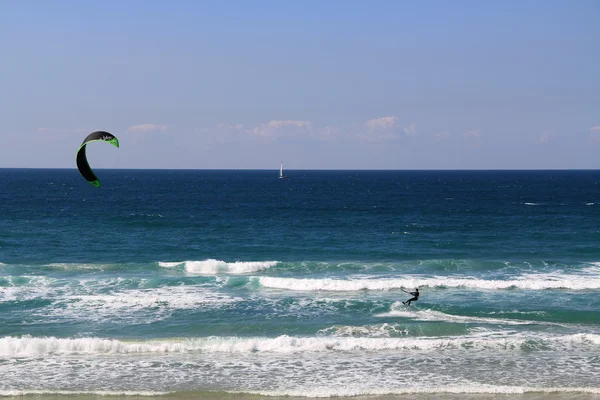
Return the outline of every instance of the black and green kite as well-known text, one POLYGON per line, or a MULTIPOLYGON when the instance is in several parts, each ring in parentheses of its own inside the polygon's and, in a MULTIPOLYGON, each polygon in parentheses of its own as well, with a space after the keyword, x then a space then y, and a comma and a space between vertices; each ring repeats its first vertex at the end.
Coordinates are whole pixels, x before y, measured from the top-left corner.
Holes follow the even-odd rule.
POLYGON ((76 160, 78 169, 82 176, 91 184, 96 187, 100 188, 100 182, 92 170, 88 163, 86 153, 86 145, 91 142, 99 141, 103 141, 111 144, 118 148, 119 144, 118 139, 113 135, 104 131, 96 131, 87 136, 78 150, 76 160))

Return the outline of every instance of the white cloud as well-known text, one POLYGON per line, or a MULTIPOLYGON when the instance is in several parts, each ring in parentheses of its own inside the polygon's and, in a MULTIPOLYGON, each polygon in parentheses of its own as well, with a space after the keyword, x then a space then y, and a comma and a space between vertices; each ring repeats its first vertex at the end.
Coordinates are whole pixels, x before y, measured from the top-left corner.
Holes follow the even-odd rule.
POLYGON ((154 138, 166 135, 169 128, 167 125, 149 124, 139 124, 127 128, 127 132, 129 133, 128 138, 131 144, 138 145, 144 143, 148 143, 155 139, 154 138))
POLYGON ((600 125, 595 125, 597 126, 592 126, 590 129, 590 136, 592 140, 600 142, 600 125))
POLYGON ((266 138, 286 137, 293 136, 311 136, 313 133, 313 125, 310 121, 288 120, 272 120, 269 122, 260 124, 251 131, 254 135, 266 138))
POLYGON ((380 141, 392 139, 397 136, 396 135, 397 117, 393 116, 388 116, 369 120, 364 123, 364 131, 358 137, 363 140, 372 141, 380 141))
POLYGON ((127 130, 130 132, 136 132, 140 133, 151 132, 165 132, 169 129, 167 125, 149 124, 138 124, 140 125, 136 125, 128 127, 127 130))
POLYGON ((417 130, 416 129, 416 123, 414 122, 412 122, 408 127, 404 128, 404 131, 406 135, 411 136, 415 136, 419 134, 417 130))
POLYGON ((373 131, 377 131, 393 129, 396 125, 397 117, 393 116, 389 116, 387 117, 382 117, 374 119, 369 120, 365 122, 365 126, 368 130, 373 131))
POLYGON ((217 128, 220 129, 239 130, 241 130, 245 127, 241 124, 219 124, 218 123, 217 128))

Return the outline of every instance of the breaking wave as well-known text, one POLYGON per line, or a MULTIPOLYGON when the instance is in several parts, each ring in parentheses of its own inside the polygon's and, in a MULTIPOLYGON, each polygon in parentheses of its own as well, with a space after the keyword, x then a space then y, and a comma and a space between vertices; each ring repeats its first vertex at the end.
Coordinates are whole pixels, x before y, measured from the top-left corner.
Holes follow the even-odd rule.
POLYGON ((369 279, 365 278, 349 279, 322 278, 318 279, 310 278, 303 279, 299 278, 261 277, 256 278, 263 287, 301 291, 349 291, 372 290, 392 290, 404 288, 426 287, 433 288, 461 288, 491 290, 516 289, 533 290, 561 289, 580 290, 589 290, 600 289, 600 277, 577 275, 552 276, 540 274, 536 275, 533 274, 510 280, 488 280, 464 277, 465 278, 433 277, 417 277, 405 279, 384 278, 380 279, 369 279))
POLYGON ((206 275, 213 275, 222 273, 231 274, 244 274, 253 273, 265 270, 274 266, 279 262, 277 261, 235 262, 230 263, 221 260, 211 259, 200 261, 165 262, 159 262, 159 267, 170 268, 178 267, 183 265, 185 271, 191 274, 206 275))
POLYGON ((600 345, 600 334, 572 334, 555 336, 543 335, 500 335, 487 336, 483 335, 439 338, 381 338, 333 337, 293 337, 284 335, 273 338, 257 337, 250 338, 230 337, 216 337, 138 341, 122 341, 114 339, 90 338, 20 337, 5 337, 0 339, 0 357, 35 357, 51 355, 62 355, 85 354, 93 355, 112 354, 175 353, 254 353, 258 352, 273 353, 283 353, 341 351, 415 350, 471 349, 518 350, 523 348, 532 349, 548 346, 588 345, 595 346, 600 345))

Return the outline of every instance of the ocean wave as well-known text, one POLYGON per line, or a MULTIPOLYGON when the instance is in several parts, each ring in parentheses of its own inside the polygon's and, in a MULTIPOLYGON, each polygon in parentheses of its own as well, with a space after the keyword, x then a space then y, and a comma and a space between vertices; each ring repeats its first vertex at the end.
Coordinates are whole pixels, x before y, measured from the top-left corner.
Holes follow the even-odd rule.
POLYGON ((185 261, 177 262, 162 262, 162 261, 158 263, 160 267, 167 268, 173 268, 181 265, 185 263, 185 261))
POLYGON ((142 396, 146 397, 157 396, 163 396, 168 394, 171 392, 137 391, 129 391, 91 390, 56 390, 48 389, 50 390, 37 389, 0 389, 0 397, 25 396, 32 395, 41 396, 46 395, 57 396, 55 395, 66 396, 88 395, 97 396, 142 396))
POLYGON ((176 310, 193 309, 203 309, 208 308, 215 309, 227 306, 242 299, 220 293, 208 287, 200 286, 169 286, 157 288, 129 290, 125 292, 117 292, 109 294, 92 294, 70 295, 54 301, 52 308, 43 310, 44 315, 71 318, 75 320, 102 321, 114 321, 128 320, 146 324, 167 318, 176 310))
POLYGON ((351 326, 347 325, 341 326, 333 326, 319 330, 318 334, 337 337, 385 337, 400 336, 408 334, 408 330, 402 327, 398 324, 392 324, 385 323, 381 324, 360 326, 351 326))
POLYGON ((456 324, 441 323, 423 324, 416 325, 404 321, 397 323, 387 323, 360 325, 334 325, 317 331, 317 336, 332 337, 382 338, 396 338, 405 337, 420 338, 451 337, 458 337, 480 332, 490 333, 490 330, 480 327, 475 327, 456 324))
MULTIPOLYGON (((242 395, 246 394, 273 397, 292 397, 315 398, 346 397, 390 395, 431 394, 479 394, 483 395, 490 394, 500 395, 507 394, 560 394, 600 394, 600 388, 590 387, 542 387, 506 386, 483 384, 473 384, 434 386, 426 386, 418 385, 395 388, 378 387, 374 388, 349 384, 342 388, 337 388, 329 386, 293 389, 248 391, 226 391, 222 393, 242 395)), ((46 395, 53 396, 139 396, 143 397, 166 396, 165 398, 178 398, 178 392, 112 390, 80 390, 28 389, 1 389, 0 397, 27 396, 42 396, 46 395)), ((221 392, 210 392, 216 397, 222 397, 221 392)), ((184 392, 188 395, 193 395, 195 392, 184 392)))
POLYGON ((108 295, 75 295, 68 298, 70 300, 80 301, 84 303, 91 303, 102 304, 107 307, 121 308, 126 307, 140 307, 142 308, 155 307, 167 305, 171 307, 181 309, 194 308, 199 305, 210 303, 229 303, 237 301, 241 299, 222 294, 199 286, 177 286, 175 287, 163 287, 154 289, 132 290, 125 292, 120 292, 108 295))
POLYGON ((117 264, 106 264, 84 263, 50 263, 43 266, 52 269, 65 270, 69 271, 84 270, 99 270, 97 271, 113 270, 123 268, 123 265, 117 264))
POLYGON ((449 314, 439 311, 427 309, 422 310, 416 309, 407 310, 397 302, 392 305, 392 309, 388 312, 375 315, 378 317, 400 317, 423 321, 440 321, 456 323, 483 323, 492 324, 515 325, 530 325, 534 324, 543 325, 566 326, 563 324, 543 321, 500 318, 494 318, 471 316, 465 316, 449 314))
POLYGON ((49 292, 58 281, 57 279, 40 276, 7 276, 3 277, 0 277, 0 303, 4 302, 19 301, 25 301, 40 298, 47 297, 49 292))
MULTIPOLYGON (((414 272, 435 274, 441 271, 455 273, 461 272, 465 276, 496 271, 500 273, 515 273, 519 271, 537 271, 544 273, 554 270, 557 275, 566 271, 578 271, 582 273, 591 267, 590 273, 598 266, 599 262, 579 262, 567 264, 537 260, 508 261, 496 260, 456 259, 433 259, 411 260, 388 262, 367 262, 358 260, 350 261, 290 261, 286 262, 276 261, 244 261, 228 262, 218 259, 205 259, 207 260, 167 261, 149 262, 145 261, 125 263, 112 262, 57 262, 37 264, 0 264, 0 268, 6 268, 32 275, 37 275, 39 270, 45 271, 65 271, 104 272, 142 270, 156 270, 157 267, 165 269, 180 269, 192 274, 244 274, 268 270, 276 266, 280 269, 284 268, 288 272, 297 272, 303 275, 314 273, 367 273, 380 274, 414 272)), ((598 273, 598 268, 594 271, 598 273)))
POLYGON ((240 261, 236 262, 226 262, 221 260, 211 259, 200 261, 163 262, 159 262, 159 266, 165 268, 173 268, 183 265, 186 272, 191 274, 206 275, 213 275, 221 273, 232 274, 244 274, 253 273, 265 270, 278 264, 278 261, 266 261, 244 262, 240 261))
POLYGON ((209 282, 186 284, 153 286, 159 284, 147 278, 122 278, 71 280, 60 280, 43 277, 9 277, 6 279, 0 278, 0 305, 15 302, 27 302, 33 300, 44 300, 44 303, 29 311, 31 316, 43 318, 47 321, 49 317, 68 318, 72 320, 124 322, 125 321, 147 324, 170 317, 177 310, 214 310, 229 306, 244 299, 223 292, 218 288, 226 283, 228 279, 214 278, 209 282), (3 284, 16 285, 3 287, 3 284))
POLYGON ((419 394, 512 394, 543 393, 547 394, 554 393, 569 393, 600 394, 600 388, 588 387, 535 387, 513 386, 503 386, 483 384, 450 385, 446 386, 425 386, 419 385, 396 388, 367 388, 357 385, 349 384, 342 388, 333 388, 330 386, 266 391, 251 391, 246 393, 265 396, 280 397, 286 396, 293 397, 321 398, 390 395, 419 394))
POLYGON ((501 336, 497 335, 483 335, 437 338, 367 338, 345 337, 293 337, 284 335, 273 338, 257 337, 250 338, 230 337, 213 337, 185 339, 134 341, 121 341, 116 339, 36 337, 29 336, 0 338, 0 357, 35 357, 51 355, 73 355, 77 354, 100 355, 106 354, 183 353, 255 353, 259 352, 270 353, 286 353, 336 351, 369 351, 414 350, 420 351, 454 349, 467 349, 518 350, 560 345, 564 346, 583 345, 600 346, 600 334, 575 334, 558 336, 517 334, 501 336))
POLYGON ((536 290, 559 289, 582 290, 589 290, 600 289, 600 278, 591 276, 571 275, 555 276, 530 274, 519 279, 503 280, 487 280, 467 277, 461 278, 437 277, 417 277, 405 279, 384 278, 378 279, 367 278, 347 279, 325 278, 316 279, 310 278, 255 277, 263 287, 301 291, 349 291, 372 290, 392 290, 406 288, 424 287, 435 288, 462 288, 492 290, 513 289, 536 290))
POLYGON ((20 275, 22 276, 6 276, 0 277, 0 288, 9 287, 44 287, 52 285, 58 281, 56 278, 52 278, 44 276, 20 275))
MULTIPOLYGON (((226 391, 222 393, 241 395, 246 394, 273 397, 292 397, 315 398, 346 397, 391 395, 430 394, 479 394, 483 395, 490 394, 498 395, 511 394, 560 394, 600 394, 600 388, 590 387, 542 387, 506 386, 483 384, 446 385, 434 386, 427 386, 419 385, 389 388, 381 387, 362 387, 358 385, 349 384, 342 388, 337 388, 329 386, 314 386, 307 388, 273 390, 243 391, 226 391)), ((166 396, 165 398, 178 398, 178 392, 147 391, 91 390, 17 389, 1 389, 0 397, 27 396, 42 396, 46 395, 53 396, 139 396, 143 397, 166 396)), ((209 392, 214 394, 215 398, 223 396, 220 392, 209 392)), ((195 392, 184 392, 188 395, 193 395, 195 392)))

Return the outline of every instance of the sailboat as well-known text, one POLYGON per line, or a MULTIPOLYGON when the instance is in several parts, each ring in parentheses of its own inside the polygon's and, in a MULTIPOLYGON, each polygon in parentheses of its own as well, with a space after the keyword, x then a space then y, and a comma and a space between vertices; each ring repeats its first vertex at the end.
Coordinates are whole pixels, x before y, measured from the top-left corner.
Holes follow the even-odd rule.
POLYGON ((279 178, 282 179, 287 178, 287 175, 283 175, 283 160, 281 163, 279 174, 279 178))

